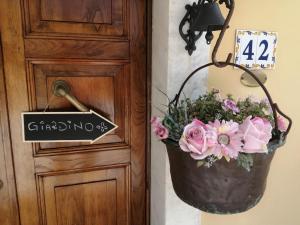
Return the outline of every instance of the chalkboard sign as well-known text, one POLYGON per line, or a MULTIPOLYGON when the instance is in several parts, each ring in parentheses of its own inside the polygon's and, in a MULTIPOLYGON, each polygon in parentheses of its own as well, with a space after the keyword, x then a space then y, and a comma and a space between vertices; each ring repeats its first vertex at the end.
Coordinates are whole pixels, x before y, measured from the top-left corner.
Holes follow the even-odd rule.
POLYGON ((83 142, 88 141, 92 143, 98 140, 105 135, 111 132, 118 127, 118 126, 108 120, 92 110, 88 112, 30 112, 22 113, 23 132, 23 136, 24 142, 83 142))

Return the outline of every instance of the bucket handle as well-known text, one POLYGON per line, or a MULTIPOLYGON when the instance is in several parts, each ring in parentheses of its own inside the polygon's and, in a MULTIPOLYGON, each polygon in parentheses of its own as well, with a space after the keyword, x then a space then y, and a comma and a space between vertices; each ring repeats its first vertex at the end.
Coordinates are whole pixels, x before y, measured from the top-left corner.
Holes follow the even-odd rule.
MULTIPOLYGON (((288 120, 289 123, 286 132, 285 131, 283 137, 285 140, 290 131, 293 123, 291 118, 281 111, 277 104, 273 102, 272 98, 269 92, 262 82, 261 82, 253 72, 246 68, 240 65, 226 61, 227 62, 217 62, 221 65, 228 65, 236 67, 248 73, 259 85, 263 90, 265 94, 266 95, 273 113, 276 134, 279 134, 277 117, 277 113, 284 117, 284 118, 288 120)), ((174 104, 175 108, 177 108, 180 96, 185 86, 190 79, 198 72, 203 69, 213 65, 219 67, 213 62, 206 64, 197 68, 191 73, 189 75, 182 84, 180 88, 178 93, 176 94, 174 99, 169 103, 171 104, 175 103, 174 104)))

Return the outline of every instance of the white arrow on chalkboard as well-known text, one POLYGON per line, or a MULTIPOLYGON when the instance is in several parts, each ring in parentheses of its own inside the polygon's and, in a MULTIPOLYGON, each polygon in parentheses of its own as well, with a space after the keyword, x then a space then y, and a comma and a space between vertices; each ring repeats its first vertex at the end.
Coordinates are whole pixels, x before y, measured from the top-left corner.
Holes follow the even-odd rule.
POLYGON ((23 137, 24 142, 84 142, 88 141, 92 143, 97 141, 104 136, 108 134, 114 130, 118 128, 118 126, 107 119, 103 117, 94 111, 90 110, 89 112, 26 112, 22 113, 23 137))

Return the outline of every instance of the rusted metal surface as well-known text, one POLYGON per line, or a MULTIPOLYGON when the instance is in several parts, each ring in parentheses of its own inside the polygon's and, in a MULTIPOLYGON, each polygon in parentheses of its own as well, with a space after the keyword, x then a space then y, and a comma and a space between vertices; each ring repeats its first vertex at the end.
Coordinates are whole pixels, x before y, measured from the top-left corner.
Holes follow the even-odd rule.
POLYGON ((249 172, 244 168, 238 166, 236 160, 232 160, 228 162, 224 159, 217 161, 209 168, 204 166, 200 167, 197 166, 197 161, 190 157, 188 153, 182 151, 179 146, 167 143, 167 147, 170 164, 170 169, 173 186, 176 193, 179 198, 186 203, 194 207, 206 212, 218 214, 231 214, 243 212, 253 207, 259 202, 263 195, 266 187, 266 183, 270 165, 274 155, 274 152, 269 154, 254 154, 254 164, 250 172, 249 172))

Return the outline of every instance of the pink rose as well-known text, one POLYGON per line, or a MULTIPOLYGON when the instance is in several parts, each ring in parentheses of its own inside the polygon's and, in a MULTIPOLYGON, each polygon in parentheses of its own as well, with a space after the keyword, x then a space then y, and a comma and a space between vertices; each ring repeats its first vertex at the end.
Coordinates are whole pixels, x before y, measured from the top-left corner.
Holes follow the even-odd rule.
POLYGON ((278 116, 277 119, 278 127, 279 131, 284 132, 288 131, 287 130, 287 126, 285 121, 283 117, 282 116, 278 116))
POLYGON ((243 123, 240 127, 240 132, 242 133, 244 142, 243 151, 243 152, 248 153, 267 153, 268 149, 267 150, 267 145, 272 137, 272 128, 273 130, 271 123, 266 119, 265 119, 258 117, 252 118, 250 115, 243 123))
POLYGON ((168 129, 164 126, 162 124, 160 118, 156 117, 153 117, 151 120, 151 126, 152 124, 154 134, 156 135, 159 140, 163 140, 168 138, 169 134, 169 133, 168 129))
POLYGON ((179 142, 179 144, 182 150, 190 153, 192 158, 199 160, 206 158, 207 156, 211 154, 208 147, 212 144, 208 137, 212 135, 207 131, 206 126, 204 123, 199 120, 195 119, 192 123, 188 124, 184 129, 183 135, 182 136, 179 142))
POLYGON ((160 117, 154 116, 150 119, 152 120, 150 121, 152 126, 157 125, 155 124, 161 123, 161 119, 159 118, 160 117))

